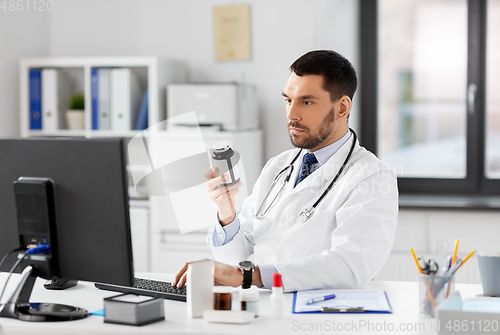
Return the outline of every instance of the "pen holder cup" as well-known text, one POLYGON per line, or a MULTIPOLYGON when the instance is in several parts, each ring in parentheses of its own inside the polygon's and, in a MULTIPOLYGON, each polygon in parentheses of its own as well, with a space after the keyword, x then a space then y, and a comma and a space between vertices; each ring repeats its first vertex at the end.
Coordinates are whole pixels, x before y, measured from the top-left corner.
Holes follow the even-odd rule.
POLYGON ((420 315, 422 317, 434 318, 436 315, 437 306, 449 296, 451 296, 454 292, 453 276, 431 275, 419 274, 419 293, 420 315))

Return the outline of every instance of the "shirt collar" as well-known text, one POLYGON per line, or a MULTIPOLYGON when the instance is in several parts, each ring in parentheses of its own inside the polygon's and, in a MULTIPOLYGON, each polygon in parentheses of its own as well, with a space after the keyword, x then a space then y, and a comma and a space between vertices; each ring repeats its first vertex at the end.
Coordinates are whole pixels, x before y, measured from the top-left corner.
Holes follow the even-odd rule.
POLYGON ((325 147, 315 151, 313 153, 315 156, 320 165, 321 166, 325 164, 343 145, 347 142, 351 135, 352 134, 350 130, 348 130, 344 136, 337 141, 325 147))

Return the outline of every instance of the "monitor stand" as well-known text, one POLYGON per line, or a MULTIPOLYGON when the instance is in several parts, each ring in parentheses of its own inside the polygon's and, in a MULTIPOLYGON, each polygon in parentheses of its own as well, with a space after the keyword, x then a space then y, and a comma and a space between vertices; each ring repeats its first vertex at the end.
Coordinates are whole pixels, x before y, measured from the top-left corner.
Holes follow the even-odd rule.
POLYGON ((25 321, 41 322, 48 321, 66 321, 82 319, 88 316, 88 311, 84 309, 77 307, 59 304, 49 303, 30 303, 29 299, 37 277, 34 273, 34 268, 28 265, 23 271, 21 275, 21 281, 9 300, 3 307, 0 307, 0 317, 4 317, 13 318, 25 321))

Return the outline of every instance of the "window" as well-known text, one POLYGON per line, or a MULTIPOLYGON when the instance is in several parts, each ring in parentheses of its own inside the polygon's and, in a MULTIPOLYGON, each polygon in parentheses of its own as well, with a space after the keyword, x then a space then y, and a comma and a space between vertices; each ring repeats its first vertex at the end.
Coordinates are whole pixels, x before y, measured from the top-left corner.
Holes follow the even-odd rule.
POLYGON ((500 0, 361 0, 361 111, 362 115, 361 136, 362 144, 395 169, 401 193, 472 194, 500 194, 500 80, 500 0))
POLYGON ((494 179, 500 179, 500 0, 493 1, 489 0, 487 10, 487 32, 486 55, 486 166, 485 173, 487 178, 494 179))

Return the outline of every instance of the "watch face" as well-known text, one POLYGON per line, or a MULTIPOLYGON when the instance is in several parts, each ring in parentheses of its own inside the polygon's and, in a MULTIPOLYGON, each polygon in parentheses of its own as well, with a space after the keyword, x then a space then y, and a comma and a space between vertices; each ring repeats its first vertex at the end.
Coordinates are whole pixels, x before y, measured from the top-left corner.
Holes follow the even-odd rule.
POLYGON ((249 270, 253 268, 254 266, 252 262, 247 260, 243 261, 239 263, 239 267, 244 270, 249 270))

